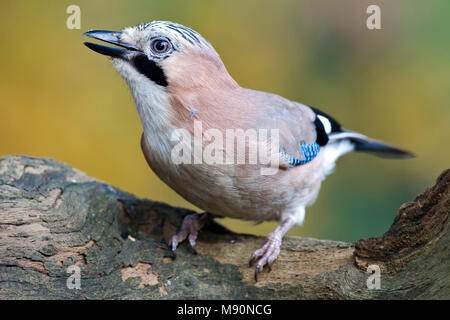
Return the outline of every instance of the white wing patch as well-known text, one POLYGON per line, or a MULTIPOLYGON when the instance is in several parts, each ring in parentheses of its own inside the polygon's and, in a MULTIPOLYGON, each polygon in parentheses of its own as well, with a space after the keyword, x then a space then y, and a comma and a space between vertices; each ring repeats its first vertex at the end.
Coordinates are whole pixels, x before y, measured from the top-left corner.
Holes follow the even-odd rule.
POLYGON ((318 118, 321 122, 324 128, 326 133, 329 134, 332 132, 332 126, 330 120, 325 117, 321 115, 317 115, 318 118))

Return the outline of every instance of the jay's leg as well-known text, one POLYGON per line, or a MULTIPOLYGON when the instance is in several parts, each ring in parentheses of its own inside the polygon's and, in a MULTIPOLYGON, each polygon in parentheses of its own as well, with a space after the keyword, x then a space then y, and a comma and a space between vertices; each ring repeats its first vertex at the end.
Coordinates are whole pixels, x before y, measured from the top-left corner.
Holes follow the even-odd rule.
POLYGON ((185 217, 182 224, 181 229, 178 234, 174 235, 170 241, 169 245, 172 249, 172 251, 175 251, 179 243, 183 241, 188 238, 189 242, 195 253, 196 253, 195 244, 196 246, 196 240, 198 235, 198 231, 204 226, 207 221, 209 217, 208 213, 205 212, 201 214, 194 213, 196 214, 191 214, 185 217))
POLYGON ((270 271, 272 266, 279 253, 283 237, 293 226, 297 224, 296 219, 290 217, 284 221, 283 224, 277 227, 274 232, 270 233, 267 237, 267 239, 264 245, 253 253, 250 260, 250 266, 258 260, 255 270, 255 281, 257 281, 258 275, 263 269, 263 267, 267 264, 270 271))

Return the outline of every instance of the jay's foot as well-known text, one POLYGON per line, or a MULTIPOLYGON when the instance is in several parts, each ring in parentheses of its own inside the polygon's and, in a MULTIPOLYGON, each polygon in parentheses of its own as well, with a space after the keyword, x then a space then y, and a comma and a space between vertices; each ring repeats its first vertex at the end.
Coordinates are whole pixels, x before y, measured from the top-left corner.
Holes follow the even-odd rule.
POLYGON ((262 247, 254 252, 251 257, 249 264, 251 267, 257 260, 254 277, 256 282, 258 279, 258 275, 263 269, 266 264, 270 271, 272 267, 273 262, 275 261, 279 254, 283 235, 279 227, 275 231, 269 234, 265 243, 262 247))
POLYGON ((179 243, 180 243, 187 239, 189 240, 190 245, 194 251, 194 253, 197 253, 195 248, 197 236, 198 236, 198 232, 204 225, 208 219, 208 213, 206 212, 202 214, 191 214, 185 217, 182 224, 181 229, 178 234, 174 235, 169 242, 169 245, 174 253, 179 243))
POLYGON ((257 260, 254 277, 256 282, 258 279, 258 275, 263 269, 265 265, 268 265, 270 271, 273 263, 278 256, 280 252, 281 242, 282 244, 282 239, 287 232, 296 224, 296 220, 290 217, 284 221, 281 225, 276 228, 275 231, 269 234, 265 243, 262 247, 254 252, 251 257, 251 258, 249 263, 251 267, 257 260))

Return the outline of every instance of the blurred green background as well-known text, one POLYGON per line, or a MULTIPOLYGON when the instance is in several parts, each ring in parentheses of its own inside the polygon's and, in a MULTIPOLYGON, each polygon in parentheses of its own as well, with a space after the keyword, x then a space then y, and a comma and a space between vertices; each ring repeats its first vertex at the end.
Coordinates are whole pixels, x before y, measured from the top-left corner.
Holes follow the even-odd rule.
MULTIPOLYGON (((272 92, 316 107, 336 117, 346 127, 415 152, 418 157, 412 160, 385 160, 363 154, 350 154, 340 160, 335 173, 325 181, 316 204, 308 209, 304 226, 294 228, 289 234, 349 241, 381 234, 389 228, 400 204, 411 200, 433 182, 439 173, 449 166, 450 152, 449 108, 450 94, 450 1, 415 1, 407 0, 385 1, 344 0, 218 1, 86 1, 61 1, 3 0, 0 4, 0 31, 1 37, 0 76, 0 155, 17 154, 52 158, 66 162, 90 175, 139 196, 195 209, 160 181, 147 166, 139 146, 141 127, 129 90, 106 58, 92 52, 82 45, 82 33, 90 29, 119 30, 124 27, 154 20, 170 20, 192 27, 210 41, 221 56, 230 73, 242 86, 272 92), (371 3, 381 6, 382 30, 367 30, 366 25, 366 9, 371 3), (66 29, 66 9, 71 3, 81 7, 81 30, 66 29)), ((225 218, 222 223, 236 231, 265 235, 276 227, 276 222, 259 225, 225 218)))

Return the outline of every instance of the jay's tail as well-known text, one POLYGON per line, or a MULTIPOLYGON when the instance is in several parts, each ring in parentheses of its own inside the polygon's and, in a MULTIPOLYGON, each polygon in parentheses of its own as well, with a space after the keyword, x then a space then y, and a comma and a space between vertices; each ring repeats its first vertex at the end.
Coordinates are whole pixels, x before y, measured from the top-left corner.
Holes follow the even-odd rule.
POLYGON ((371 139, 361 134, 355 132, 343 130, 343 131, 334 133, 329 136, 330 139, 329 144, 339 144, 343 142, 350 142, 353 150, 348 151, 360 151, 370 153, 380 157, 387 158, 393 158, 402 159, 415 157, 415 155, 409 152, 384 143, 371 139))

